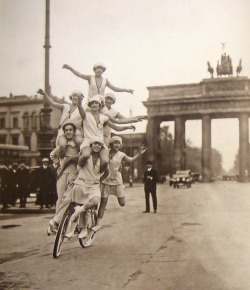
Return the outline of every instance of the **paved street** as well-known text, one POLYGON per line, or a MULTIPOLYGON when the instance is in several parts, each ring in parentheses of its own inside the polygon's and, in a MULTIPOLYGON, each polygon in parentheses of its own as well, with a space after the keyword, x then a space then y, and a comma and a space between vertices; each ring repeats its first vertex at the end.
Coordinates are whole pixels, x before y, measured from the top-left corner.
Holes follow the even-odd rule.
POLYGON ((170 188, 166 185, 158 185, 158 213, 143 214, 144 206, 144 196, 142 184, 132 188, 127 188, 127 204, 124 208, 120 208, 115 198, 111 197, 104 219, 104 225, 101 231, 97 234, 95 244, 87 249, 80 248, 77 238, 64 242, 60 259, 53 259, 52 250, 54 237, 46 237, 46 226, 52 214, 26 215, 1 215, 0 242, 1 249, 0 260, 0 289, 63 289, 116 290, 122 289, 129 290, 143 289, 147 290, 180 289, 220 289, 250 289, 249 273, 250 269, 250 232, 249 228, 250 212, 250 185, 233 182, 219 182, 212 184, 196 184, 190 189, 183 188, 177 189, 170 188))

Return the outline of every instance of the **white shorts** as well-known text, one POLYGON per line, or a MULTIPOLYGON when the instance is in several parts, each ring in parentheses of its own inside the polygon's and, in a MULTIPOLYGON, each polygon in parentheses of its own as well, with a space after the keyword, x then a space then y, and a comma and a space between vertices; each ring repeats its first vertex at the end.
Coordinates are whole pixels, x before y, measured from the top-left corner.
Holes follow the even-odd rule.
POLYGON ((91 199, 94 197, 98 197, 100 200, 101 193, 99 184, 93 184, 86 186, 75 184, 74 183, 72 194, 74 203, 75 202, 81 204, 85 204, 91 199))
POLYGON ((102 183, 101 186, 101 196, 102 198, 106 198, 110 196, 108 195, 113 195, 119 198, 125 197, 125 192, 122 184, 118 185, 111 185, 102 183))

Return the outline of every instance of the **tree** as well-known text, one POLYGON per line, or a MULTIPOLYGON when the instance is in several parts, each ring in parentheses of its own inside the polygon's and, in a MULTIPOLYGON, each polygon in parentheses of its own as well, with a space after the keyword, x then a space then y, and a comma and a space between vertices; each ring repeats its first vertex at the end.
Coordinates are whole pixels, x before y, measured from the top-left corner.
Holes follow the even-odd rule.
POLYGON ((160 151, 161 151, 160 174, 163 175, 170 174, 171 176, 174 172, 174 147, 173 143, 174 143, 172 134, 169 131, 169 126, 165 126, 161 128, 160 133, 160 151))

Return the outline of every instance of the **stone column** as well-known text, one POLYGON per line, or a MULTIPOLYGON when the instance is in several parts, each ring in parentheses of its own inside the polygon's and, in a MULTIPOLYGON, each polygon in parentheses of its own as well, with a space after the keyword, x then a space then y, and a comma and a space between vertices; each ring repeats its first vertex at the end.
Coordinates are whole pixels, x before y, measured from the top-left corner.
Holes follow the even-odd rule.
POLYGON ((159 120, 156 118, 150 118, 148 121, 146 133, 146 137, 148 149, 147 152, 147 160, 149 160, 154 162, 154 166, 158 171, 160 168, 160 146, 159 142, 160 136, 159 137, 160 131, 160 120, 159 120))
POLYGON ((24 140, 24 136, 22 132, 21 132, 19 136, 19 140, 18 144, 24 146, 25 144, 24 140))
POLYGON ((211 149, 211 116, 209 115, 203 115, 202 118, 202 181, 205 182, 211 182, 211 156, 212 158, 211 149))
POLYGON ((242 182, 247 182, 249 173, 248 171, 249 169, 249 134, 248 115, 246 114, 241 114, 239 118, 239 181, 242 182))
POLYGON ((185 156, 184 152, 185 144, 185 121, 182 116, 181 118, 179 116, 175 118, 175 138, 174 142, 175 154, 175 169, 178 170, 185 169, 185 156))
POLYGON ((38 147, 37 140, 38 139, 37 136, 36 132, 33 131, 31 135, 31 143, 30 141, 31 145, 31 149, 30 147, 31 151, 32 152, 36 152, 37 150, 37 145, 38 147))

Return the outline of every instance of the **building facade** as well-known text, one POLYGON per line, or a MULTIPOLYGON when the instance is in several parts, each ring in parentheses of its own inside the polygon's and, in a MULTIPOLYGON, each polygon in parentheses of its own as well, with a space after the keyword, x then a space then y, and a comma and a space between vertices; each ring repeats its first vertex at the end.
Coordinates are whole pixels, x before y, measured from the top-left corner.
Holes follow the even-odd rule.
MULTIPOLYGON (((38 96, 36 95, 31 97, 23 95, 17 96, 10 95, 9 97, 0 97, 0 144, 6 144, 27 146, 28 150, 23 154, 24 158, 28 165, 33 166, 39 165, 40 157, 40 153, 38 150, 39 146, 38 135, 40 131, 41 118, 41 110, 43 107, 44 100, 42 96, 38 96)), ((60 120, 61 112, 59 109, 53 108, 51 115, 51 126, 54 131, 56 137, 56 131, 60 120)), ((54 98, 54 99, 62 104, 65 100, 54 98)))

